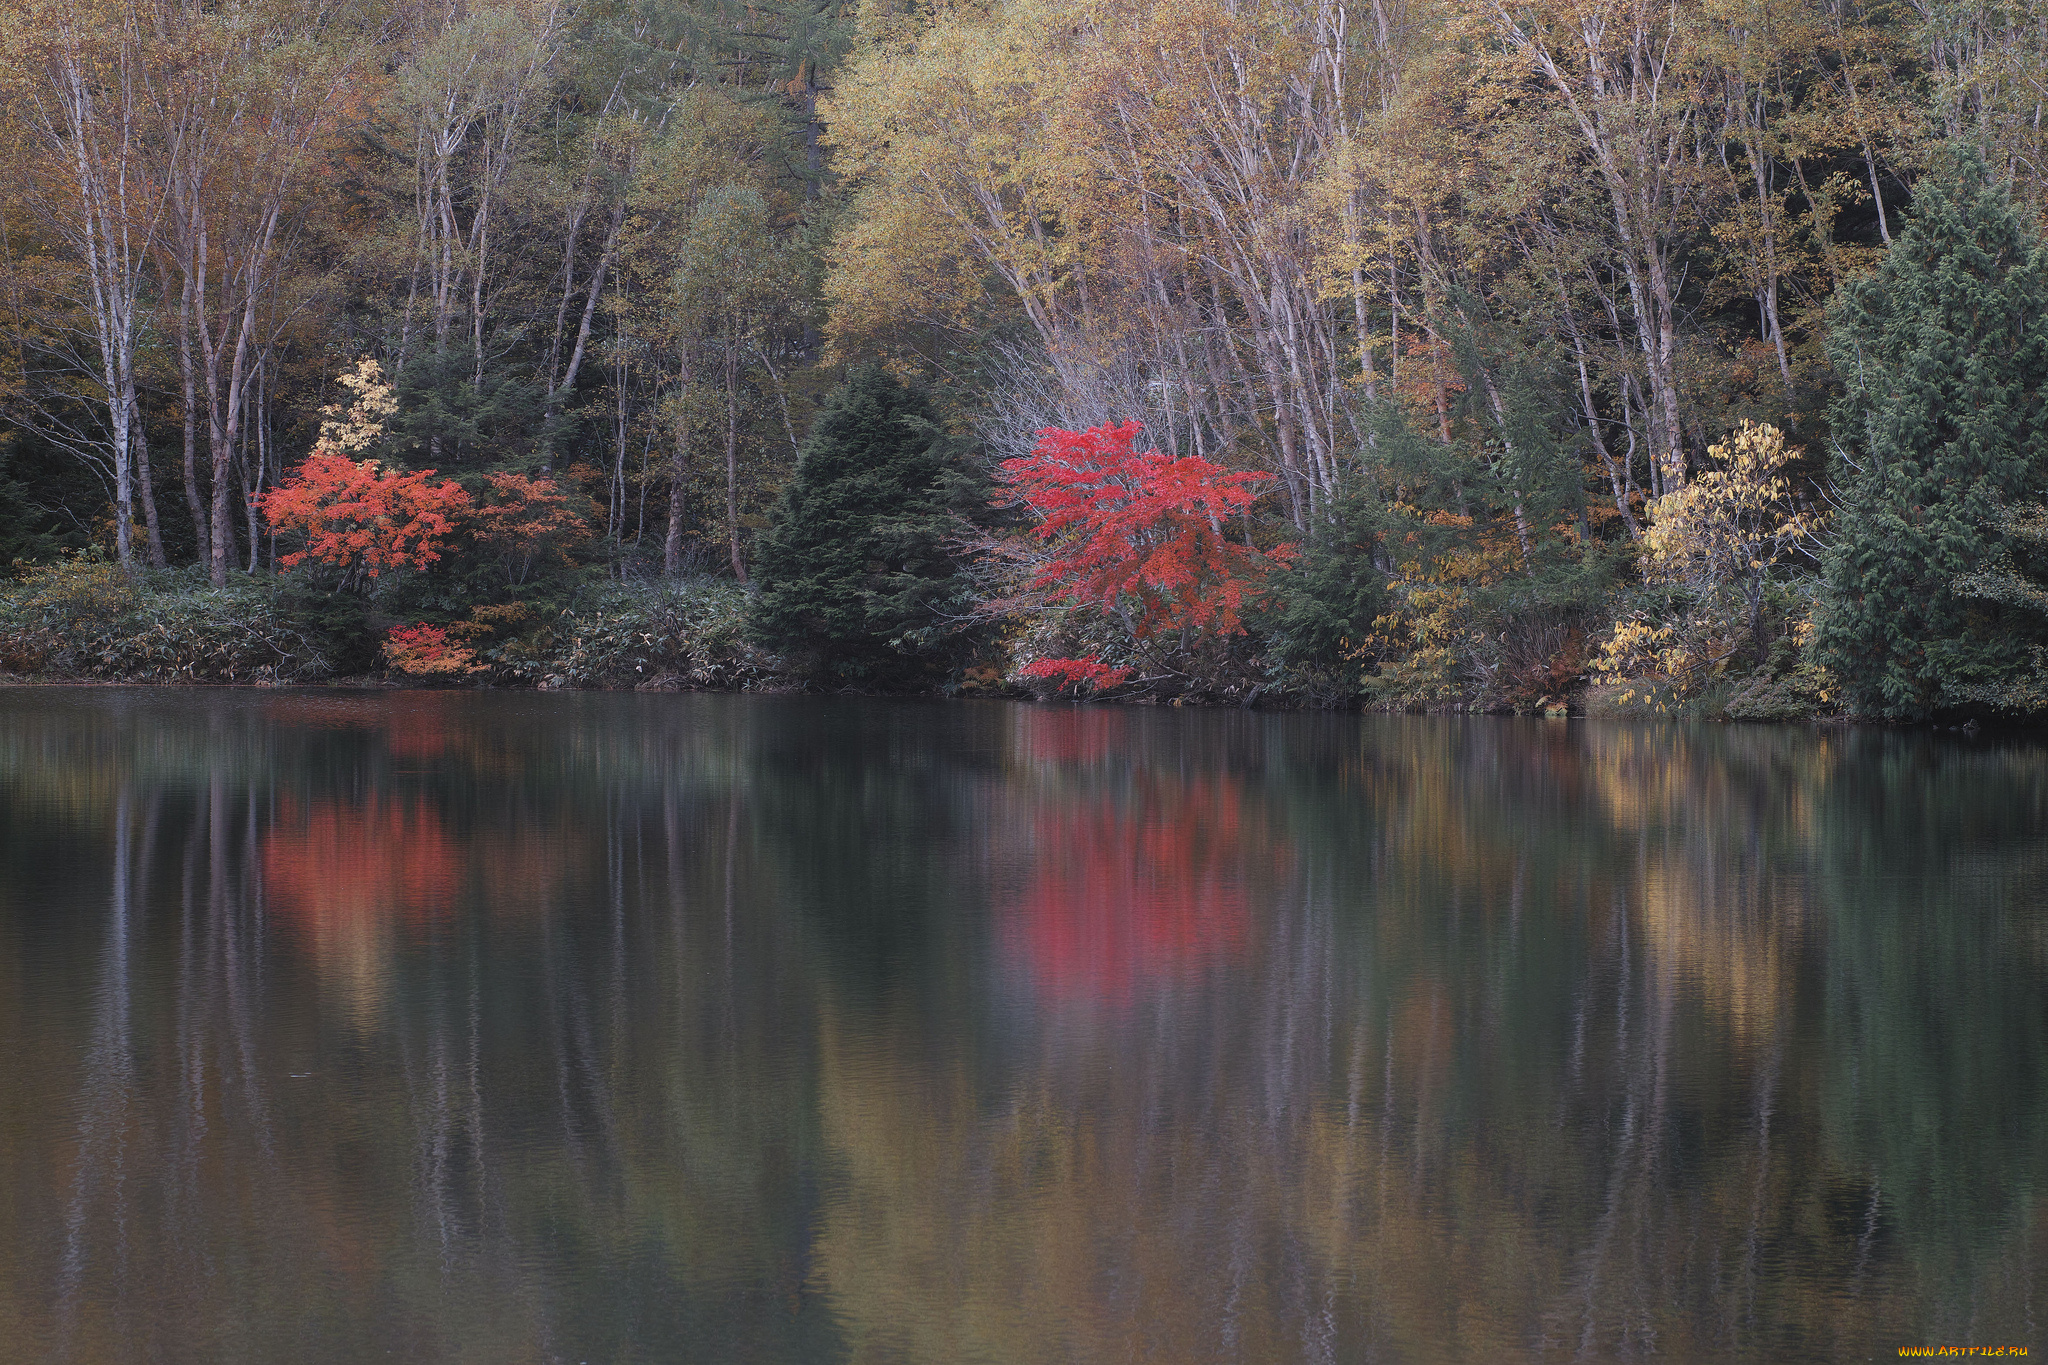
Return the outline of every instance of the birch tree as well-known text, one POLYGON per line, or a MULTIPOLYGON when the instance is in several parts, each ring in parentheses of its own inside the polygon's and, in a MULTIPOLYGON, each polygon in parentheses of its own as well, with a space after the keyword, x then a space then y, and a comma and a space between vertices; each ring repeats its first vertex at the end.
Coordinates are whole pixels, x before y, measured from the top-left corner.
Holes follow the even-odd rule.
MULTIPOLYGON (((147 326, 148 253, 164 228, 165 195, 148 169, 146 109, 151 54, 144 10, 117 0, 106 4, 32 3, 0 29, 4 49, 6 118, 17 139, 12 163, 18 201, 28 209, 50 259, 23 262, 10 247, 11 286, 19 325, 24 307, 36 314, 33 324, 17 327, 17 337, 40 362, 38 382, 25 387, 22 413, 28 423, 94 468, 111 487, 117 556, 125 570, 134 567, 133 527, 137 501, 137 350, 147 326)), ((156 562, 163 561, 146 467, 140 479, 156 562)))
MULTIPOLYGON (((280 296, 310 205, 309 180, 346 105, 342 97, 377 35, 357 29, 344 9, 247 6, 225 11, 178 1, 159 10, 155 43, 180 57, 151 87, 159 171, 169 206, 165 275, 178 285, 177 341, 185 446, 186 489, 204 562, 214 585, 224 585, 235 549, 234 506, 238 486, 248 500, 263 484, 262 470, 246 470, 260 377, 291 308, 280 296), (198 486, 196 444, 203 423, 207 450, 205 494, 198 486)), ((248 568, 256 567, 255 520, 250 516, 248 568)))

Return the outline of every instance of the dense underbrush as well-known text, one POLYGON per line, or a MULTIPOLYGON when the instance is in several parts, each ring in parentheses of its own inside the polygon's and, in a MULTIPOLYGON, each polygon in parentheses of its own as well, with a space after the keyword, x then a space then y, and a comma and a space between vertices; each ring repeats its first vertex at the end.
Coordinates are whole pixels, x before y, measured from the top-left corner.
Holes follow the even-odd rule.
MULTIPOLYGON (((1386 600, 1265 601, 1241 635, 1137 636, 1110 614, 1050 611, 1018 617, 949 675, 931 677, 920 690, 960 695, 1087 697, 1108 702, 1766 721, 1805 720, 1839 711, 1832 679, 1809 659, 1807 604, 1789 592, 1773 599, 1761 640, 1732 639, 1725 629, 1656 638, 1625 657, 1614 646, 1645 607, 1642 591, 1609 578, 1510 595, 1442 595, 1385 615, 1386 600), (1044 669, 1044 660, 1089 660, 1087 678, 1044 669)), ((338 677, 429 685, 597 689, 762 691, 845 685, 809 675, 749 635, 750 594, 727 578, 586 581, 560 602, 484 606, 434 622, 394 619, 365 599, 312 591, 296 578, 242 578, 213 589, 195 569, 129 575, 90 553, 34 567, 0 583, 0 672, 45 681, 301 685, 338 677)))
MULTIPOLYGON (((748 637, 748 592, 729 580, 710 577, 587 584, 550 610, 509 602, 433 623, 389 619, 363 600, 309 591, 294 579, 232 578, 227 588, 211 588, 195 569, 126 575, 108 561, 90 554, 25 568, 0 585, 0 671, 34 679, 158 683, 301 684, 342 676, 432 685, 536 687, 542 689, 775 690, 822 685, 748 637)), ((1304 644, 1303 612, 1276 600, 1244 635, 1138 638, 1108 616, 1049 611, 1015 623, 952 675, 932 678, 926 690, 974 695, 1085 696, 1120 702, 1401 710, 1578 711, 1615 715, 1788 720, 1825 710, 1825 698, 1788 634, 1757 665, 1718 669, 1709 677, 1610 681, 1588 671, 1589 640, 1603 628, 1580 605, 1560 600, 1513 616, 1488 603, 1463 603, 1420 632, 1375 637, 1368 629, 1313 650, 1304 644), (1096 660, 1095 680, 1078 684, 1032 667, 1047 658, 1096 660)))
POLYGON ((611 688, 753 690, 776 684, 782 675, 778 659, 748 643, 745 634, 747 593, 731 581, 704 578, 667 582, 611 584, 587 594, 547 623, 479 652, 492 681, 552 688, 611 688))
POLYGON ((147 573, 131 579, 112 563, 88 554, 33 568, 0 586, 0 670, 33 677, 162 683, 183 682, 236 683, 314 681, 331 673, 330 649, 315 629, 283 608, 268 582, 237 578, 224 588, 210 587, 196 569, 147 573))
POLYGON ((197 569, 128 574, 95 554, 21 568, 15 579, 0 581, 0 672, 41 680, 158 683, 292 684, 374 674, 417 683, 544 687, 754 690, 781 682, 780 662, 745 639, 746 592, 731 582, 707 578, 589 586, 556 611, 537 611, 519 602, 483 607, 446 623, 389 621, 363 600, 306 591, 296 580, 233 577, 225 588, 210 587, 197 569), (423 638, 435 647, 398 648, 394 641, 423 638))

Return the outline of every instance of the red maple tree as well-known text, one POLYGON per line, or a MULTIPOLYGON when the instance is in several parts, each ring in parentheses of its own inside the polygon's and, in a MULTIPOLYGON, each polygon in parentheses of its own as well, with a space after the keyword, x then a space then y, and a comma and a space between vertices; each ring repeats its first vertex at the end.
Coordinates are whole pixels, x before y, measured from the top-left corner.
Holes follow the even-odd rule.
MULTIPOLYGON (((1229 471, 1205 459, 1135 449, 1141 426, 1135 421, 1074 432, 1045 428, 1031 454, 1002 463, 1001 477, 1018 498, 1043 518, 1036 534, 1053 547, 1033 581, 1053 602, 1119 612, 1141 640, 1165 633, 1210 630, 1222 635, 1240 633, 1243 602, 1271 569, 1294 553, 1288 545, 1264 552, 1226 537, 1226 520, 1247 510, 1273 475, 1229 471)), ((1124 680, 1096 658, 1040 660, 1025 670, 1030 676, 1101 686, 1124 680)))
POLYGON ((1080 658, 1048 658, 1032 661, 1020 671, 1027 678, 1056 683, 1060 687, 1087 687, 1091 689, 1101 689, 1117 686, 1129 680, 1133 674, 1132 669, 1112 667, 1093 655, 1080 658))
POLYGON ((376 578, 385 570, 407 565, 422 569, 440 557, 440 551, 472 507, 468 494, 453 480, 431 483, 434 470, 407 473, 385 470, 374 460, 354 461, 332 450, 316 448, 294 478, 262 496, 260 508, 273 529, 305 534, 305 547, 281 558, 288 569, 309 559, 344 570, 344 575, 376 578))

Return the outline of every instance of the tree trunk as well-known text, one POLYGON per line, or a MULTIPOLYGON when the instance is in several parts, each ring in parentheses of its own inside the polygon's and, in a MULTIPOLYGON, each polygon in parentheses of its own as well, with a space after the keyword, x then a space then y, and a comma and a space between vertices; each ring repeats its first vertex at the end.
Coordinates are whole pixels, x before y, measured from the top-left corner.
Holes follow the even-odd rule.
POLYGON ((664 547, 664 574, 671 578, 680 575, 682 559, 683 524, 688 470, 687 426, 679 421, 671 459, 671 482, 667 529, 664 547))
POLYGON ((692 375, 690 354, 686 346, 681 356, 680 379, 677 394, 675 439, 671 457, 671 483, 668 524, 664 548, 664 574, 672 578, 681 573, 682 557, 683 523, 689 473, 690 399, 692 375))
POLYGON ((146 524, 149 559, 152 567, 160 569, 167 567, 167 560, 162 542, 158 511, 154 496, 153 479, 146 433, 137 404, 132 414, 131 429, 135 454, 134 460, 146 524))
POLYGON ((197 379, 192 344, 192 296, 194 273, 188 268, 185 274, 179 314, 178 353, 181 372, 181 395, 184 490, 194 529, 197 562, 211 563, 210 528, 200 490, 197 465, 198 423, 197 379))
POLYGON ((749 581, 742 555, 737 496, 737 430, 738 342, 734 339, 727 349, 725 364, 727 420, 726 443, 726 516, 731 566, 739 583, 745 587, 749 581))

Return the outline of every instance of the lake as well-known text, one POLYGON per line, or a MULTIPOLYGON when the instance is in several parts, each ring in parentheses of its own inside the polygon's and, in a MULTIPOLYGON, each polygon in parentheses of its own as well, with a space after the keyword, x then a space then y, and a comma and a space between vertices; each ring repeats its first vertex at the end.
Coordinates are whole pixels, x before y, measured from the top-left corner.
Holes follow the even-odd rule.
POLYGON ((2048 1271, 2048 749, 2022 738, 1496 719, 1276 715, 1009 703, 669 695, 13 688, 0 691, 0 1330, 10 1359, 66 1361, 1072 1362, 1895 1359, 1901 1345, 2043 1345, 2048 1271))

